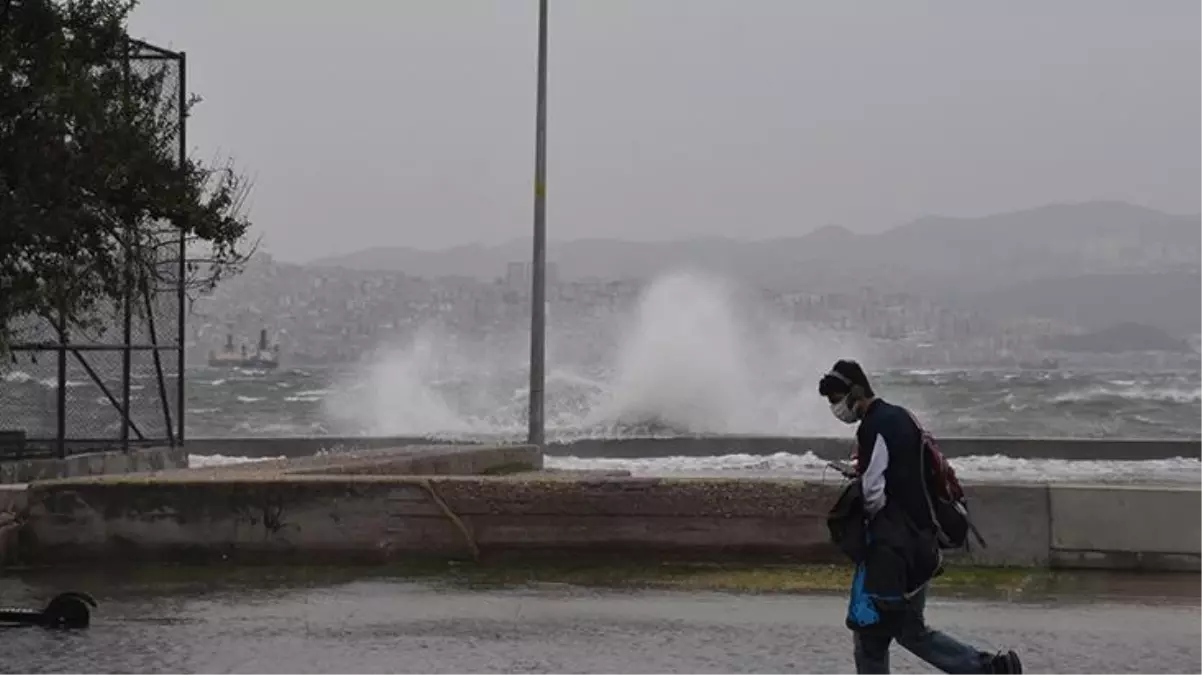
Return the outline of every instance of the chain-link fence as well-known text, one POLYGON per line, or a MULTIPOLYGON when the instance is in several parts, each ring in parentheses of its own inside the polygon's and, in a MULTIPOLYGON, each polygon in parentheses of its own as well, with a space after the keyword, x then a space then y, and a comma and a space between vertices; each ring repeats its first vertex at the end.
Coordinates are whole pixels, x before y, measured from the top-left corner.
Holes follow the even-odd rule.
MULTIPOLYGON (((139 224, 139 245, 154 256, 153 272, 138 282, 129 279, 124 300, 98 313, 97 329, 62 328, 62 321, 28 319, 14 330, 19 340, 13 347, 13 362, 0 371, 0 458, 35 456, 66 456, 73 453, 149 445, 176 445, 183 442, 185 325, 186 309, 186 243, 171 223, 139 224)), ((184 55, 138 41, 131 41, 123 65, 136 80, 154 88, 158 103, 157 123, 163 151, 182 163, 186 149, 186 88, 184 55)))

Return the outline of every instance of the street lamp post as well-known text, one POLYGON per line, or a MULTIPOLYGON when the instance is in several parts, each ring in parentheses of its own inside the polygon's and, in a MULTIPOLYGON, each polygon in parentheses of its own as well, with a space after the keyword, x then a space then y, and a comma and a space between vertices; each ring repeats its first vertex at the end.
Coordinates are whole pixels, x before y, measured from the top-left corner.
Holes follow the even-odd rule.
POLYGON ((548 0, 539 0, 537 71, 536 134, 534 192, 534 204, 531 312, 531 340, 528 424, 527 443, 542 446, 544 440, 545 347, 546 303, 545 273, 546 261, 546 235, 545 214, 546 192, 547 32, 548 0))

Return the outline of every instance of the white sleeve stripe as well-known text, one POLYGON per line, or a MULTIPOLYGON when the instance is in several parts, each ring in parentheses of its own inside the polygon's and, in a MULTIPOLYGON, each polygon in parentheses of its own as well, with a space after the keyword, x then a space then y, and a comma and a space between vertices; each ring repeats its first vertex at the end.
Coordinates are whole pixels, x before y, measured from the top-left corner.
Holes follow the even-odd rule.
POLYGON ((872 515, 878 512, 886 503, 885 485, 886 485, 885 473, 889 463, 889 450, 885 441, 882 436, 877 434, 869 464, 862 478, 861 485, 867 512, 872 515))

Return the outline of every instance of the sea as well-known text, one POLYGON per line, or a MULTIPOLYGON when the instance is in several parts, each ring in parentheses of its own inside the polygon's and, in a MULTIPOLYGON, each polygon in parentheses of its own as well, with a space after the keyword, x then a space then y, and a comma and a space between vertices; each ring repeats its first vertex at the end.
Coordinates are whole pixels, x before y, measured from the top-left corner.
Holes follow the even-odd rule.
MULTIPOLYGON (((869 371, 878 395, 912 409, 938 436, 1163 439, 1201 439, 1202 395, 1199 370, 1084 368, 891 367, 883 354, 868 341, 791 322, 763 311, 748 312, 745 300, 713 279, 684 274, 657 280, 630 314, 570 325, 550 315, 545 392, 548 440, 688 435, 849 436, 850 429, 833 418, 817 390, 817 381, 837 358, 857 357, 869 371)), ((446 326, 431 325, 402 340, 385 341, 351 365, 306 365, 287 361, 273 371, 193 366, 186 371, 185 430, 189 438, 311 436, 422 436, 441 439, 514 440, 524 437, 527 413, 529 336, 520 332, 467 337, 446 326)), ((785 454, 766 457, 732 456, 622 460, 555 458, 559 468, 623 468, 639 474, 802 475, 825 466, 817 458, 785 454)), ((26 428, 50 437, 54 429, 55 382, 52 353, 39 364, 19 361, 0 370, 0 428, 26 428)), ((1197 457, 1151 463, 1072 463, 1034 465, 1015 458, 976 458, 984 477, 1146 475, 1197 481, 1202 475, 1197 457)), ((121 427, 110 403, 90 377, 73 363, 68 382, 71 434, 111 438, 121 427)), ((136 368, 131 393, 137 418, 146 428, 162 427, 158 386, 150 368, 136 368)))
MULTIPOLYGON (((196 368, 186 374, 186 431, 189 438, 312 436, 424 436, 441 440, 519 440, 525 435, 527 389, 523 370, 498 380, 424 378, 412 361, 385 361, 368 368, 284 367, 272 371, 196 368)), ((911 408, 940 436, 1200 439, 1200 384, 1197 372, 1053 371, 970 369, 883 369, 874 375, 880 395, 911 408)), ((631 401, 615 397, 607 382, 553 370, 547 378, 547 435, 550 440, 715 434, 790 436, 850 436, 850 428, 834 420, 816 390, 817 373, 808 381, 796 382, 796 391, 747 401, 742 409, 723 396, 713 403, 701 391, 663 387, 656 397, 631 395, 631 401)), ((1123 462, 1084 462, 987 457, 957 459, 958 470, 969 480, 1148 480, 1197 483, 1202 477, 1202 464, 1192 458, 1123 462)), ((827 464, 813 455, 782 452, 763 456, 665 457, 639 459, 548 457, 552 468, 626 470, 638 475, 821 476, 827 464)), ((5 373, 0 404, 52 400, 55 380, 31 378, 19 369, 5 373)), ((109 419, 107 400, 89 381, 70 381, 73 400, 89 401, 109 419)), ((154 410, 156 388, 148 377, 135 384, 134 401, 154 410)), ((195 457, 194 464, 246 461, 238 457, 195 457)), ((45 426, 53 423, 53 407, 34 411, 45 426)), ((103 427, 113 434, 115 420, 103 427)))
MULTIPOLYGON (((340 369, 311 367, 271 371, 198 369, 188 372, 187 423, 190 437, 239 437, 309 435, 425 435, 448 438, 486 435, 517 438, 525 433, 527 393, 523 372, 513 373, 509 382, 411 381, 385 374, 361 384, 341 385, 345 375, 340 369)), ((945 436, 1132 438, 1199 438, 1201 408, 1198 372, 1105 372, 962 369, 896 369, 877 372, 875 384, 881 396, 915 410, 930 428, 945 436)), ((816 392, 817 372, 813 382, 799 382, 792 400, 777 399, 760 411, 731 410, 728 419, 710 417, 700 401, 649 401, 647 411, 632 411, 606 397, 605 383, 553 371, 547 381, 548 435, 554 439, 709 433, 787 436, 835 435, 848 429, 840 423, 823 419, 831 413, 816 392)))

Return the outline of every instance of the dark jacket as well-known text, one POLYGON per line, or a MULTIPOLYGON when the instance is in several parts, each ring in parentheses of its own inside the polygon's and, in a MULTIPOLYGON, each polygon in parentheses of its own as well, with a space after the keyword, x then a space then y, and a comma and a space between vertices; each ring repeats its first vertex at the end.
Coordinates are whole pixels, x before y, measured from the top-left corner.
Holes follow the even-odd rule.
POLYGON ((857 525, 847 520, 857 507, 863 520, 865 545, 861 554, 852 558, 862 569, 862 590, 880 611, 882 628, 887 630, 895 611, 904 607, 908 597, 924 587, 941 570, 941 558, 923 489, 919 463, 921 444, 920 432, 906 410, 878 399, 871 404, 857 431, 858 455, 857 459, 858 485, 844 492, 828 520, 833 540, 837 526, 844 541, 836 541, 844 552, 859 551, 845 540, 856 536, 857 525))
POLYGON ((867 511, 874 514, 882 500, 886 506, 899 508, 917 528, 925 530, 933 527, 921 472, 921 432, 908 411, 878 398, 870 404, 856 432, 858 449, 857 470, 862 479, 867 511))
POLYGON ((866 518, 860 481, 856 479, 847 483, 828 514, 827 523, 831 540, 849 559, 858 564, 867 558, 867 539, 866 518))

